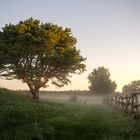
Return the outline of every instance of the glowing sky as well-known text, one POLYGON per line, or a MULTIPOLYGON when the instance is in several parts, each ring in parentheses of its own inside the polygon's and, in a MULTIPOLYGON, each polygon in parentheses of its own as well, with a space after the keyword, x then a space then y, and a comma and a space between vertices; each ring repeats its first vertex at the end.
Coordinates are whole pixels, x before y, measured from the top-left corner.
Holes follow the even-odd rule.
MULTIPOLYGON (((108 68, 111 74, 111 79, 116 81, 118 86, 117 90, 120 91, 123 85, 128 83, 133 80, 137 80, 140 79, 140 15, 140 0, 0 0, 0 29, 10 22, 16 24, 20 20, 24 20, 30 17, 37 18, 43 23, 47 22, 51 22, 62 26, 71 28, 74 36, 78 39, 77 47, 81 50, 82 55, 87 58, 86 64, 87 66, 87 70, 84 74, 80 75, 74 75, 72 79, 72 84, 61 89, 61 90, 80 89, 88 89, 88 82, 87 77, 90 72, 95 68, 99 66, 104 66, 108 68)), ((27 86, 18 81, 6 81, 0 80, 0 86, 5 87, 12 89, 26 89, 27 86)), ((60 90, 60 89, 50 86, 49 90, 60 90)))

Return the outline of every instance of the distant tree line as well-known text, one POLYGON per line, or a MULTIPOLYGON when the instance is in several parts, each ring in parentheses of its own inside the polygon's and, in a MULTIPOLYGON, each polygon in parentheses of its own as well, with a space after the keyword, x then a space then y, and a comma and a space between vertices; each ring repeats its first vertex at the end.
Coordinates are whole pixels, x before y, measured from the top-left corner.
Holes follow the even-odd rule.
MULTIPOLYGON (((53 90, 55 91, 50 91, 40 90, 39 93, 42 94, 58 94, 71 95, 87 95, 92 94, 87 90, 67 90, 61 91, 57 91, 53 90)), ((28 93, 30 92, 27 90, 18 90, 18 92, 29 95, 28 93)))

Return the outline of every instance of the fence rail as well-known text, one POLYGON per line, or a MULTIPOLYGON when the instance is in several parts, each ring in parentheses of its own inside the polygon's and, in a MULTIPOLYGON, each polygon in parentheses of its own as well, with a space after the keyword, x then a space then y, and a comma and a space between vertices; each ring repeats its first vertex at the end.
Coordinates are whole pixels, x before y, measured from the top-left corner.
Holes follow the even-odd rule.
POLYGON ((104 98, 104 103, 112 106, 116 109, 119 109, 123 111, 128 114, 131 114, 134 118, 135 119, 140 119, 140 105, 139 100, 140 92, 132 92, 131 94, 127 95, 120 95, 122 94, 115 95, 111 95, 107 97, 104 98))

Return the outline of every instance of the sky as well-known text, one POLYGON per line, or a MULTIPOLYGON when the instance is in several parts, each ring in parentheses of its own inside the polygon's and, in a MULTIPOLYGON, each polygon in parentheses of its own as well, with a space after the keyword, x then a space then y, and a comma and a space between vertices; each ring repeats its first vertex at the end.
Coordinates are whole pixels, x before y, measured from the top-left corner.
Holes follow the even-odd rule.
MULTIPOLYGON (((134 80, 139 80, 140 78, 140 18, 140 0, 0 0, 0 30, 7 24, 11 23, 16 24, 21 20, 25 20, 31 17, 38 19, 44 23, 49 22, 65 27, 71 28, 73 36, 77 38, 78 43, 77 43, 76 47, 81 50, 82 56, 87 58, 86 63, 85 61, 87 71, 80 75, 74 75, 71 79, 71 84, 60 89, 55 87, 51 85, 47 90, 87 90, 89 85, 87 77, 96 67, 103 66, 108 68, 111 74, 111 79, 117 83, 117 91, 121 91, 122 87, 127 84, 134 80)), ((5 87, 11 89, 29 89, 26 85, 21 82, 16 80, 8 81, 4 80, 0 80, 0 86, 5 87)))

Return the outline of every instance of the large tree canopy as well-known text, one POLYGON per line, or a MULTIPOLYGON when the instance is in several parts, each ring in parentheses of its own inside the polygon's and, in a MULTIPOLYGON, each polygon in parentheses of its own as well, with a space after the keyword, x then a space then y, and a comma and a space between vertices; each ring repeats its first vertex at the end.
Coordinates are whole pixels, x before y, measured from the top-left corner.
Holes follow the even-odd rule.
POLYGON ((21 80, 28 85, 31 92, 35 100, 39 98, 38 92, 40 88, 48 86, 48 82, 51 81, 55 85, 60 87, 70 83, 70 78, 72 74, 79 74, 85 71, 85 65, 83 62, 86 60, 80 55, 80 50, 76 49, 75 45, 77 41, 73 36, 70 28, 64 28, 60 26, 49 23, 41 24, 40 21, 32 18, 23 21, 20 21, 17 25, 9 24, 4 27, 0 33, 0 74, 1 78, 12 79, 17 79, 21 80))
POLYGON ((98 67, 98 69, 94 69, 93 72, 90 73, 88 77, 88 78, 90 85, 89 87, 90 91, 96 94, 107 94, 115 92, 116 86, 117 86, 115 82, 113 81, 111 81, 110 77, 110 73, 108 69, 104 67, 98 67))

